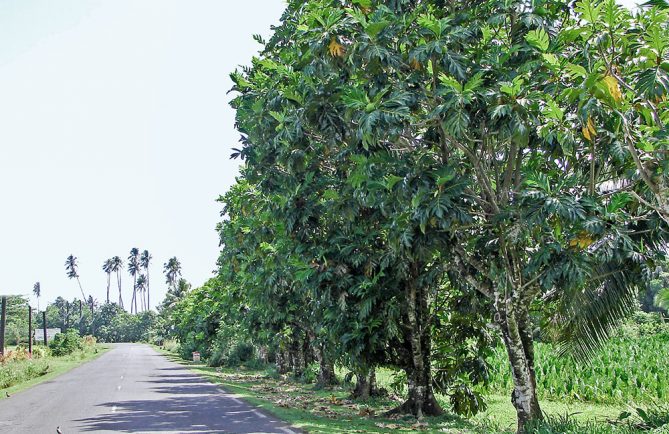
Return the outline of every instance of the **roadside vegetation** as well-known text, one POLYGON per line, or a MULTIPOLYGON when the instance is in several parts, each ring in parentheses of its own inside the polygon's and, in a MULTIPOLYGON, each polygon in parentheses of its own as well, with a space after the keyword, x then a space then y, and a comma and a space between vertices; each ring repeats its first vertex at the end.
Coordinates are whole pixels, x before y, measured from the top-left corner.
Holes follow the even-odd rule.
POLYGON ((340 421, 365 424, 364 431, 389 429, 378 425, 406 418, 405 430, 453 419, 482 432, 617 432, 666 428, 667 377, 663 365, 667 355, 666 300, 669 230, 669 28, 669 6, 660 0, 632 12, 611 0, 507 2, 313 0, 290 2, 273 34, 248 67, 232 73, 236 125, 242 140, 231 156, 245 162, 235 185, 221 199, 219 274, 201 287, 179 293, 173 290, 162 306, 159 320, 163 339, 175 338, 182 358, 197 350, 229 387, 246 388, 254 399, 268 399, 253 388, 275 388, 278 396, 266 405, 299 410, 302 402, 289 393, 315 397, 298 417, 340 420, 337 412, 352 405, 340 421), (239 365, 251 369, 270 365, 272 372, 252 381, 229 369, 239 365), (498 428, 483 424, 483 415, 505 419, 498 428), (345 403, 339 410, 324 402, 330 396, 345 403), (595 418, 588 408, 602 410, 604 417, 595 418), (360 409, 367 405, 375 419, 360 409))
POLYGON ((80 337, 76 331, 71 330, 66 333, 58 334, 48 346, 35 346, 31 356, 26 346, 21 345, 7 348, 4 356, 0 356, 0 400, 24 388, 52 378, 65 372, 103 353, 107 348, 96 343, 96 339, 90 336, 80 337))

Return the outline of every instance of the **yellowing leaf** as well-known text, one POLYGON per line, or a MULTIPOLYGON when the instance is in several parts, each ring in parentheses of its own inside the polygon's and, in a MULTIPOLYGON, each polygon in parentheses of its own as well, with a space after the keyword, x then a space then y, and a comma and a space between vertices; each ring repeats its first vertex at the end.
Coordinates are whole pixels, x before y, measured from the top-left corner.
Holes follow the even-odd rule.
POLYGON ((338 42, 336 37, 333 36, 329 45, 328 48, 330 55, 334 57, 344 57, 345 51, 345 47, 338 42))
POLYGON ((623 98, 620 88, 619 84, 616 78, 612 76, 606 76, 603 80, 608 88, 609 92, 615 101, 621 101, 623 98))
POLYGON ((410 61, 410 65, 413 70, 418 70, 422 69, 422 67, 421 63, 415 58, 410 61))
POLYGON ((569 246, 575 248, 577 247, 581 249, 585 249, 591 245, 595 240, 589 236, 586 232, 581 232, 574 238, 570 241, 569 246))
POLYGON ((597 133, 596 129, 595 128, 594 123, 591 117, 588 118, 587 126, 588 130, 589 130, 592 137, 595 137, 597 133))
POLYGON ((588 117, 588 120, 585 126, 582 127, 582 133, 585 138, 589 141, 593 141, 597 134, 597 132, 595 128, 594 123, 591 117, 588 117))

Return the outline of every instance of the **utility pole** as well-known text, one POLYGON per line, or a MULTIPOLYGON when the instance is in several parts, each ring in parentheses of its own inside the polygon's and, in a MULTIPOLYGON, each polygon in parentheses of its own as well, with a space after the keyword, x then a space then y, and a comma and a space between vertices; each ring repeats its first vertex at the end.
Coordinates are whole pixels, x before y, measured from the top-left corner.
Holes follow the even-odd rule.
POLYGON ((30 305, 28 305, 28 331, 29 351, 29 355, 31 359, 32 357, 32 353, 33 353, 32 349, 33 345, 32 328, 32 309, 30 305))
POLYGON ((42 315, 43 317, 43 330, 44 344, 45 348, 48 344, 47 339, 47 326, 46 311, 43 311, 42 315))
POLYGON ((0 324, 0 356, 4 356, 5 338, 5 333, 6 313, 7 297, 3 295, 1 301, 0 324))

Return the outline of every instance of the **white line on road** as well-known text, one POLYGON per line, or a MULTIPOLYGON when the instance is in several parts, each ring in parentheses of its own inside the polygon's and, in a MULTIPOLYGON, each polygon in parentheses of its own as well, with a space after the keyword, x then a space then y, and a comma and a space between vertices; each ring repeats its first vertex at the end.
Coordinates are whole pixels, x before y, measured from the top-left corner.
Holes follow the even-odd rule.
POLYGON ((253 410, 253 413, 257 416, 263 419, 265 419, 268 417, 257 410, 253 410))

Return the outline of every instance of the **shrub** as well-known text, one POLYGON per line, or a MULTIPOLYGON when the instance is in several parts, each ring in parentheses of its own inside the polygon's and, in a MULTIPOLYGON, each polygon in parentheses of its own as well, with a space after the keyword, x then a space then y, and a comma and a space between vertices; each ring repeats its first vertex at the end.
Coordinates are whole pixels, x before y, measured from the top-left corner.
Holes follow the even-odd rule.
POLYGON ((247 341, 238 341, 235 339, 227 339, 227 337, 216 341, 207 357, 207 362, 209 366, 216 367, 220 366, 235 367, 242 365, 249 367, 260 367, 265 364, 258 359, 256 348, 253 344, 247 341))
POLYGON ((62 356, 70 354, 75 351, 83 349, 83 343, 77 331, 71 329, 64 333, 57 334, 49 344, 49 348, 54 356, 62 356))
POLYGON ((316 382, 318 376, 319 370, 319 364, 314 362, 307 365, 304 371, 300 380, 305 383, 310 384, 316 382))

